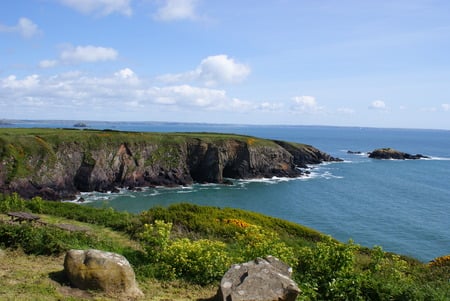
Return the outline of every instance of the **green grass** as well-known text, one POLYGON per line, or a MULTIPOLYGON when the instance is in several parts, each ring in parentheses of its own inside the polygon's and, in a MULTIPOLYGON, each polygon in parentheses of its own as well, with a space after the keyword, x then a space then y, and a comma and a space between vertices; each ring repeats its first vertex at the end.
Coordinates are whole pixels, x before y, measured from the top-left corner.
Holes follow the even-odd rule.
MULTIPOLYGON (((0 211, 27 211, 39 215, 44 224, 31 226, 26 223, 12 225, 7 222, 8 216, 0 214, 0 257, 0 300, 114 300, 114 297, 97 292, 84 292, 70 288, 62 272, 63 257, 66 250, 73 248, 95 248, 118 253, 124 255, 134 267, 139 285, 147 296, 142 300, 185 300, 208 299, 214 295, 220 279, 214 271, 209 271, 212 278, 206 280, 210 284, 201 286, 193 283, 206 281, 193 273, 203 262, 198 261, 195 254, 205 254, 209 247, 222 248, 217 250, 225 260, 244 260, 243 255, 255 256, 253 251, 270 252, 275 251, 294 257, 294 278, 305 294, 298 300, 450 300, 450 257, 445 257, 432 264, 425 264, 411 258, 383 252, 381 248, 368 249, 351 243, 344 244, 306 227, 279 219, 238 209, 179 204, 168 207, 156 207, 139 214, 131 214, 106 208, 100 209, 68 203, 47 202, 37 198, 30 201, 23 200, 16 195, 0 197, 0 211), (172 225, 168 245, 159 249, 159 261, 151 258, 146 252, 156 254, 152 246, 158 247, 158 238, 146 230, 156 219, 172 225), (72 224, 88 230, 78 233, 69 232, 56 228, 56 224, 72 224), (187 265, 175 266, 174 261, 181 255, 191 262, 187 265), (165 278, 169 267, 180 269, 170 279, 165 278)), ((217 258, 209 258, 216 263, 217 258)))

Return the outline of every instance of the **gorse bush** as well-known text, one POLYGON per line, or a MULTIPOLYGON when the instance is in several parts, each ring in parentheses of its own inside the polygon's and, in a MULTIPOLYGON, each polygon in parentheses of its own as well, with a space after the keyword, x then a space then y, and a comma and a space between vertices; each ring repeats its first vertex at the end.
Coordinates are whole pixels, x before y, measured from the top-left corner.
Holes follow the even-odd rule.
POLYGON ((238 246, 240 261, 247 261, 252 260, 258 257, 264 257, 271 255, 278 258, 291 266, 295 266, 297 262, 293 247, 289 247, 279 238, 278 234, 272 231, 266 230, 259 226, 253 225, 247 225, 242 233, 236 233, 236 242, 238 246))
POLYGON ((181 239, 177 239, 170 243, 167 248, 162 254, 163 261, 171 268, 168 272, 172 272, 172 276, 179 278, 183 278, 194 283, 201 284, 207 284, 219 280, 224 274, 233 262, 233 261, 226 249, 226 243, 204 239, 193 241, 187 238, 181 239))
POLYGON ((351 242, 347 244, 338 243, 329 237, 325 241, 317 243, 316 248, 302 248, 299 253, 299 262, 297 268, 296 279, 299 283, 304 295, 305 300, 357 300, 359 295, 356 276, 354 272, 354 267, 355 251, 358 247, 351 242))
POLYGON ((172 227, 172 223, 159 220, 155 220, 154 225, 144 224, 145 231, 140 235, 142 240, 143 246, 147 253, 149 262, 159 264, 159 275, 166 279, 183 278, 198 284, 207 284, 217 280, 221 277, 232 262, 231 258, 226 250, 226 243, 204 239, 193 241, 187 238, 181 238, 170 241, 170 234, 172 227))

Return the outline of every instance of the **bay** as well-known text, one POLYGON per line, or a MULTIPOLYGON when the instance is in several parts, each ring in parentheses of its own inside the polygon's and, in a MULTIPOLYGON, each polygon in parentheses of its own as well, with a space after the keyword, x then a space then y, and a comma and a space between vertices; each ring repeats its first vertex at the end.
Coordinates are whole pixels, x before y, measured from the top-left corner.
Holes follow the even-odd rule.
MULTIPOLYGON (((450 254, 450 142, 450 131, 436 130, 309 126, 266 126, 137 122, 87 122, 89 128, 160 132, 219 132, 234 133, 310 144, 332 155, 345 159, 340 163, 328 163, 313 167, 311 175, 307 178, 293 179, 267 179, 251 181, 235 181, 234 186, 214 185, 193 185, 189 187, 169 188, 147 188, 140 192, 123 190, 119 193, 83 193, 90 206, 107 206, 131 212, 140 212, 155 206, 184 202, 222 207, 235 207, 262 213, 292 221, 315 229, 343 241, 351 239, 364 246, 380 245, 385 250, 411 256, 423 261, 428 261, 436 257, 450 254), (428 160, 382 161, 368 158, 366 153, 381 147, 391 147, 405 152, 430 156, 428 160), (348 154, 347 150, 358 151, 362 154, 348 154)), ((17 127, 72 127, 73 121, 27 121, 10 125, 17 127)))

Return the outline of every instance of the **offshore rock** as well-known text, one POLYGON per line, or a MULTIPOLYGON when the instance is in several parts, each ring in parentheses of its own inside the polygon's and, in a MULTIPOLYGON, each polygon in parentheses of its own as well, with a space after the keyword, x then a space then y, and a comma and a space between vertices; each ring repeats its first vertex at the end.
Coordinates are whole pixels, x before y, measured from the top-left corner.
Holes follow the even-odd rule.
POLYGON ((91 249, 92 250, 71 250, 66 253, 64 264, 64 270, 71 284, 75 287, 85 290, 93 289, 94 290, 101 290, 113 294, 120 295, 121 297, 136 298, 143 296, 142 292, 138 287, 135 278, 135 274, 126 258, 121 255, 109 252, 91 249))
POLYGON ((382 149, 377 149, 372 152, 369 154, 369 158, 380 159, 385 159, 406 160, 413 160, 425 158, 429 158, 429 157, 419 154, 412 155, 412 154, 401 152, 397 150, 390 148, 380 148, 382 149))
POLYGON ((275 257, 269 256, 263 259, 258 257, 256 260, 241 264, 235 264, 226 272, 221 281, 219 290, 217 296, 217 300, 228 301, 295 301, 300 291, 300 290, 295 282, 291 278, 292 269, 287 265, 275 257))
POLYGON ((189 185, 193 183, 231 183, 226 179, 241 179, 283 177, 297 177, 306 173, 298 168, 306 168, 308 164, 316 164, 326 161, 339 161, 334 158, 309 145, 268 140, 247 136, 211 133, 143 133, 85 130, 29 129, 13 129, 16 131, 4 133, 0 131, 0 193, 18 192, 22 197, 29 198, 40 196, 51 200, 76 199, 75 195, 80 192, 98 191, 102 192, 113 191, 120 187, 134 189, 140 187, 189 185))

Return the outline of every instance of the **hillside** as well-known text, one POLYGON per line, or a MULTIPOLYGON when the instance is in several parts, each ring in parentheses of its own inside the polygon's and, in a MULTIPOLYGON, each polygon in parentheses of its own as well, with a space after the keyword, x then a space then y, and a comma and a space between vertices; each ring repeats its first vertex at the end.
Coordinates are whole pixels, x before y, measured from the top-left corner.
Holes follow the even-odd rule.
POLYGON ((75 194, 80 191, 110 191, 118 187, 126 187, 130 188, 160 185, 166 186, 177 185, 188 185, 194 183, 227 183, 226 178, 241 179, 281 176, 286 177, 296 177, 301 175, 306 165, 338 160, 309 145, 262 139, 253 137, 229 134, 205 133, 153 133, 63 129, 11 129, 2 128, 0 132, 0 192, 17 192, 24 197, 40 196, 46 199, 73 199, 75 194))
POLYGON ((243 210, 180 204, 165 208, 155 207, 139 214, 118 212, 110 208, 99 209, 70 203, 48 202, 38 198, 26 201, 15 194, 7 196, 0 195, 0 300, 115 300, 115 297, 96 291, 82 291, 71 287, 63 272, 63 256, 68 249, 99 249, 124 255, 134 268, 139 286, 146 296, 141 300, 213 300, 221 277, 231 264, 242 262, 272 254, 293 266, 293 278, 303 292, 297 300, 448 300, 450 296, 450 257, 443 257, 426 264, 395 254, 384 253, 380 247, 368 249, 350 242, 344 244, 306 227, 279 219, 243 210), (21 211, 32 212, 40 217, 38 223, 11 223, 5 213, 10 211, 21 211), (68 232, 61 224, 75 226, 83 231, 68 232))

